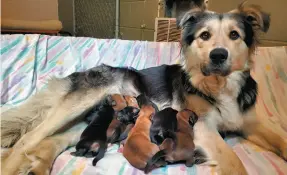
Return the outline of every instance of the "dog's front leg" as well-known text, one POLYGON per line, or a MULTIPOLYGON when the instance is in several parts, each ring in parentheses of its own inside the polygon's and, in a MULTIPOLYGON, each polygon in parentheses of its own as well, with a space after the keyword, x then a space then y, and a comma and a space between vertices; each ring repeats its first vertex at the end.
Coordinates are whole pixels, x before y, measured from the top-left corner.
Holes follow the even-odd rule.
MULTIPOLYGON (((256 120, 245 121, 242 129, 244 137, 248 140, 249 140, 258 145, 270 151, 275 153, 280 156, 286 160, 287 160, 287 140, 282 137, 279 133, 275 133, 272 129, 262 123, 260 123, 257 119, 253 118, 256 120)), ((256 116, 255 112, 254 112, 252 117, 256 116)))
POLYGON ((69 129, 65 131, 44 139, 36 146, 26 151, 25 154, 19 155, 15 155, 11 154, 12 149, 7 154, 1 161, 2 165, 1 169, 1 173, 4 175, 27 174, 44 175, 49 175, 53 163, 57 156, 62 152, 69 146, 73 146, 79 141, 81 133, 87 125, 83 122, 77 124, 69 129), (13 162, 9 162, 7 158, 8 156, 14 156, 13 157, 13 162))
POLYGON ((194 141, 196 145, 204 149, 204 150, 207 154, 208 158, 212 161, 216 161, 217 164, 216 169, 217 173, 221 175, 246 175, 247 173, 242 163, 238 157, 233 151, 225 142, 221 137, 217 131, 216 129, 212 129, 211 127, 207 125, 205 120, 206 119, 202 118, 195 124, 194 129, 194 141))
POLYGON ((53 109, 49 112, 47 117, 43 120, 41 124, 31 131, 27 133, 14 145, 11 153, 5 160, 2 165, 5 167, 4 173, 7 169, 8 173, 12 170, 17 170, 21 164, 22 159, 25 159, 25 155, 32 150, 37 149, 37 145, 46 137, 52 135, 62 127, 66 125, 70 122, 76 119, 79 115, 98 101, 108 92, 109 88, 103 90, 99 90, 91 89, 81 93, 77 91, 65 97, 57 108, 53 109), (13 165, 14 167, 10 167, 13 165))
POLYGON ((92 89, 88 90, 83 93, 79 92, 75 92, 66 97, 62 102, 56 109, 51 111, 45 120, 39 125, 34 129, 23 136, 14 146, 14 150, 26 150, 31 148, 38 144, 44 138, 53 134, 62 127, 66 125, 70 122, 76 119, 82 113, 89 108, 102 99, 109 89, 108 87, 104 89, 97 89, 99 90, 92 89))

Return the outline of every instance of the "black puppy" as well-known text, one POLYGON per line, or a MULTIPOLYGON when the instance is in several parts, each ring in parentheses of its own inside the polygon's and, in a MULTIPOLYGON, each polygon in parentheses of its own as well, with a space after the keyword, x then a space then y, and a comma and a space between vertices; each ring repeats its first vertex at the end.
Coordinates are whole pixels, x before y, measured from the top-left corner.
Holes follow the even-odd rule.
POLYGON ((93 165, 95 165, 102 157, 103 159, 107 146, 107 137, 106 132, 113 118, 115 112, 113 108, 108 99, 106 99, 101 102, 101 104, 98 109, 97 114, 96 112, 94 116, 92 116, 92 120, 85 130, 83 132, 79 141, 76 146, 76 152, 71 153, 72 155, 77 156, 93 157, 96 156, 94 160, 93 161, 93 165))
POLYGON ((108 104, 112 106, 116 106, 116 101, 112 99, 112 97, 113 96, 109 95, 104 99, 102 100, 93 107, 85 116, 85 120, 88 124, 93 121, 93 119, 99 116, 100 109, 104 107, 104 106, 108 104))
POLYGON ((126 138, 128 133, 126 130, 126 126, 131 123, 135 123, 137 117, 140 110, 134 107, 126 107, 120 111, 115 112, 113 102, 114 102, 111 98, 107 98, 103 100, 90 112, 88 117, 92 120, 85 130, 83 132, 79 141, 76 146, 76 152, 70 153, 75 156, 96 157, 93 161, 93 165, 96 165, 97 162, 104 157, 108 142, 109 143, 113 143, 116 141, 120 141, 126 138), (123 135, 120 134, 123 133, 123 135))
POLYGON ((177 113, 179 112, 171 108, 166 108, 156 113, 152 118, 152 124, 150 128, 150 137, 152 142, 158 145, 159 145, 167 138, 172 138, 172 140, 175 140, 176 138, 175 132, 177 131, 177 113))

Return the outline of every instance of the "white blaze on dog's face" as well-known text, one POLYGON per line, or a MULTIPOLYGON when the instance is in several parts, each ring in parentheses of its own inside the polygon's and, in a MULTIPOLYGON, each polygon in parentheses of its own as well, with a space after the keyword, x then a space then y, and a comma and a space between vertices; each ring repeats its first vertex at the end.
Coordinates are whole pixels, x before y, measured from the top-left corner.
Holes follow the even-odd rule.
POLYGON ((225 76, 234 71, 243 69, 246 64, 250 61, 250 54, 253 52, 256 41, 257 29, 261 29, 263 31, 267 31, 269 24, 269 16, 256 8, 247 8, 249 9, 244 11, 240 8, 229 13, 220 14, 212 12, 203 11, 196 9, 186 13, 181 20, 179 24, 182 28, 182 42, 185 59, 185 68, 191 72, 201 72, 204 76, 215 75, 225 76))

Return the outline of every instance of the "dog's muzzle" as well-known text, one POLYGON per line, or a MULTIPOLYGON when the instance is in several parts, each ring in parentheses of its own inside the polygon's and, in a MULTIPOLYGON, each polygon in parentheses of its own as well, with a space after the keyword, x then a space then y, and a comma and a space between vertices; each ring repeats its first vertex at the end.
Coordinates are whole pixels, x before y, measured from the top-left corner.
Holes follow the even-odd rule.
POLYGON ((212 64, 217 65, 217 66, 222 64, 227 60, 228 56, 228 51, 226 49, 222 48, 217 48, 211 51, 209 56, 212 63, 212 64))
POLYGON ((229 74, 230 72, 230 65, 227 63, 228 55, 229 57, 228 52, 225 48, 216 48, 212 50, 209 55, 210 60, 209 64, 203 65, 201 68, 201 70, 204 76, 208 76, 212 74, 220 75, 221 76, 225 76, 229 74))

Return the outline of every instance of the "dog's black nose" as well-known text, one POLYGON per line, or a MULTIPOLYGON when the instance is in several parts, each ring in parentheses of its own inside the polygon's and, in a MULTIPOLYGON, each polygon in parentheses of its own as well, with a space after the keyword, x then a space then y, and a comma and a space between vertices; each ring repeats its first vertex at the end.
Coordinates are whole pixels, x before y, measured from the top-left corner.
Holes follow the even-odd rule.
POLYGON ((210 56, 209 56, 212 62, 212 63, 217 65, 221 64, 227 59, 228 55, 228 53, 226 49, 222 48, 217 48, 215 49, 210 52, 210 56))

